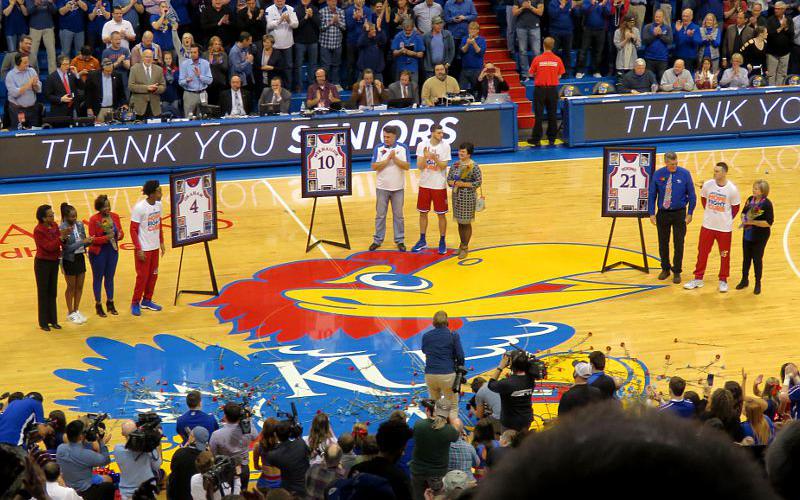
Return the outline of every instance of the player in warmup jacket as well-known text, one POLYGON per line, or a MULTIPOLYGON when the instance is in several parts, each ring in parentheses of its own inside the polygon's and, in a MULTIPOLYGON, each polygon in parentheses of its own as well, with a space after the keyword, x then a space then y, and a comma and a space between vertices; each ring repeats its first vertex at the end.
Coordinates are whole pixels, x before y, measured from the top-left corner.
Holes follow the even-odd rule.
POLYGON ((152 301, 153 294, 158 275, 159 249, 162 257, 166 251, 161 223, 162 209, 162 190, 157 180, 150 180, 144 183, 142 191, 147 198, 138 202, 134 207, 131 213, 130 232, 135 249, 135 260, 136 278, 131 307, 131 313, 135 316, 141 316, 141 308, 157 311, 163 310, 161 306, 152 301))
POLYGON ((417 147, 417 166, 420 172, 417 208, 420 213, 420 240, 412 247, 412 252, 418 252, 427 248, 426 233, 428 222, 428 214, 432 205, 438 217, 440 237, 438 248, 439 254, 445 254, 447 250, 445 238, 447 222, 446 215, 448 211, 447 190, 447 173, 448 163, 451 159, 450 145, 443 140, 444 133, 441 125, 435 124, 430 127, 430 138, 419 143, 417 147))
POLYGON ((683 287, 689 290, 704 286, 703 279, 709 254, 716 240, 720 250, 721 262, 719 274, 719 290, 722 294, 728 291, 727 279, 730 273, 730 254, 733 222, 739 210, 741 201, 738 189, 731 181, 727 180, 728 165, 723 162, 718 162, 714 169, 714 179, 704 182, 701 192, 701 201, 705 209, 698 246, 698 256, 693 279, 683 287))
POLYGON ((534 95, 535 122, 531 138, 527 141, 531 146, 538 147, 543 136, 542 119, 546 107, 548 122, 548 129, 547 133, 550 145, 554 145, 558 130, 557 118, 558 88, 560 76, 566 72, 561 58, 553 52, 555 41, 552 37, 546 37, 543 42, 544 52, 534 58, 529 71, 535 82, 534 95))

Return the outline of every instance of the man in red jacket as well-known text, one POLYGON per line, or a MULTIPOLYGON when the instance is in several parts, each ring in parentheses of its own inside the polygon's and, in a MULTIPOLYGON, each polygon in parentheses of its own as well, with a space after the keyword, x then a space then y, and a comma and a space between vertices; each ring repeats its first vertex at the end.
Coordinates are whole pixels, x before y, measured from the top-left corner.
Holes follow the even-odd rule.
POLYGON ((534 91, 534 109, 535 121, 531 138, 527 141, 531 146, 538 147, 543 136, 542 121, 544 108, 547 108, 548 129, 547 133, 550 145, 554 145, 558 130, 558 126, 556 117, 558 100, 558 88, 560 76, 565 73, 565 67, 560 57, 553 53, 555 41, 552 37, 546 37, 543 42, 543 53, 535 58, 532 63, 529 72, 534 79, 535 86, 534 91))

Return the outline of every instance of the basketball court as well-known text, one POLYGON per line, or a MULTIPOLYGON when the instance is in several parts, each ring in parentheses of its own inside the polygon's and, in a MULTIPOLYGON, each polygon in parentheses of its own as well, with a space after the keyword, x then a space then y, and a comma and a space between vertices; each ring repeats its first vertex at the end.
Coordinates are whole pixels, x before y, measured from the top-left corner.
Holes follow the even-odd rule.
MULTIPOLYGON (((136 417, 136 412, 154 410, 163 416, 166 434, 174 436, 174 418, 184 411, 184 392, 198 387, 205 395, 204 408, 213 410, 224 400, 248 399, 258 420, 288 411, 294 401, 304 423, 319 409, 330 413, 337 434, 358 421, 379 422, 395 409, 408 410, 425 391, 418 346, 435 310, 446 309, 461 333, 472 378, 491 370, 511 345, 538 352, 548 364, 549 377, 538 389, 535 407, 538 422, 554 417, 558 394, 572 381, 571 361, 595 349, 608 353, 610 374, 622 377, 624 398, 642 399, 645 385, 653 383, 666 392, 665 376, 682 375, 696 392, 710 371, 719 385, 749 373, 747 390, 757 374, 775 375, 796 351, 796 322, 800 289, 800 175, 800 147, 783 146, 679 153, 679 164, 689 169, 697 187, 712 176, 714 163, 725 160, 731 167, 729 176, 746 199, 756 178, 769 181, 776 217, 766 252, 762 295, 734 290, 741 266, 741 230, 734 231, 729 294, 717 292, 718 251, 712 251, 704 288, 692 291, 655 279, 658 269, 656 228, 643 219, 651 274, 624 268, 600 274, 611 219, 601 217, 601 159, 596 158, 482 165, 487 209, 477 215, 469 258, 463 261, 428 250, 420 254, 395 252, 390 234, 379 252, 365 252, 372 239, 375 205, 373 172, 353 173, 353 195, 343 199, 352 251, 322 244, 305 253, 312 199, 302 199, 300 175, 217 182, 219 238, 209 244, 221 293, 217 299, 183 293, 173 307, 180 249, 169 249, 160 266, 155 299, 165 310, 132 318, 128 307, 134 279, 133 254, 128 233, 123 241, 116 281, 118 316, 96 317, 88 271, 81 309, 90 321, 75 326, 65 319, 62 277, 59 286, 59 313, 64 330, 45 333, 37 328, 32 236, 36 206, 70 201, 84 221, 91 216, 96 195, 106 193, 127 234, 130 210, 140 198, 140 187, 120 176, 118 187, 81 189, 71 180, 74 190, 0 195, 0 271, 4 279, 0 320, 7 330, 0 343, 5 359, 0 372, 4 391, 42 391, 47 409, 62 408, 72 414, 106 411, 115 419, 136 417)), ((211 287, 202 245, 185 246, 180 288, 203 290, 211 287)), ((638 227, 634 219, 618 219, 610 260, 641 261, 638 227)), ((321 198, 313 235, 321 239, 342 240, 336 199, 321 198)), ((407 174, 405 205, 406 245, 410 248, 418 236, 416 169, 407 174)), ((702 215, 700 202, 686 237, 683 282, 691 278, 702 215)), ((456 226, 450 221, 447 240, 451 251, 458 246, 456 226)), ((165 217, 170 195, 164 190, 165 217)), ((163 230, 169 243, 169 217, 163 230)), ((663 166, 661 147, 657 167, 663 166)))

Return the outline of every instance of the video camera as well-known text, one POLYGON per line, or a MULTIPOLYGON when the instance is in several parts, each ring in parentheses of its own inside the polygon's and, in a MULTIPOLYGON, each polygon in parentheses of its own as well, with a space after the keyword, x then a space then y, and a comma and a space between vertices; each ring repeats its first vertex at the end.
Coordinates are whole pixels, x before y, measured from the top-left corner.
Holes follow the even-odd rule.
POLYGON ((511 346, 517 351, 505 353, 513 359, 524 356, 527 366, 525 370, 528 375, 535 380, 541 380, 547 378, 547 367, 545 363, 534 355, 516 346, 511 346))
POLYGON ((252 412, 249 406, 249 398, 244 398, 240 404, 239 402, 239 406, 241 410, 241 416, 238 423, 240 429, 243 434, 250 434, 252 430, 252 412))
POLYGON ((215 490, 223 491, 222 485, 225 484, 231 485, 231 490, 236 474, 236 465, 230 456, 222 455, 216 455, 214 458, 214 463, 211 468, 207 472, 203 473, 203 478, 212 482, 215 490))
POLYGON ((284 418, 291 423, 291 431, 290 436, 292 439, 296 439, 302 436, 303 432, 303 428, 298 418, 298 414, 295 403, 291 401, 291 413, 285 412, 277 412, 277 416, 280 418, 284 418))
POLYGON ((98 414, 90 413, 85 416, 90 420, 89 424, 85 430, 84 435, 87 442, 95 442, 104 434, 105 426, 102 422, 107 419, 109 415, 105 413, 98 414), (103 432, 100 432, 102 428, 103 432))
POLYGON ((137 429, 129 434, 127 442, 125 446, 129 450, 140 453, 149 453, 160 447, 162 435, 160 428, 161 418, 154 412, 139 413, 137 424, 137 429))
POLYGON ((467 376, 468 371, 466 367, 462 365, 457 365, 455 368, 455 377, 452 388, 452 391, 458 395, 461 391, 461 385, 467 383, 467 376))

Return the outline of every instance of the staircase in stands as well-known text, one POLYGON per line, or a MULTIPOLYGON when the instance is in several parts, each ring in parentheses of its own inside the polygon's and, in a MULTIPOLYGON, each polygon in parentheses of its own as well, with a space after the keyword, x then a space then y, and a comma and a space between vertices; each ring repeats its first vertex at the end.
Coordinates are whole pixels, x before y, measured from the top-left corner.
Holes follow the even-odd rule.
POLYGON ((518 129, 532 129, 534 121, 532 103, 526 96, 526 89, 521 83, 516 63, 512 58, 508 49, 506 39, 499 26, 497 16, 489 0, 476 0, 474 4, 478 14, 477 21, 480 25, 480 34, 487 40, 487 48, 485 56, 485 62, 491 62, 500 69, 505 80, 509 86, 509 94, 513 102, 517 104, 517 111, 518 129))

